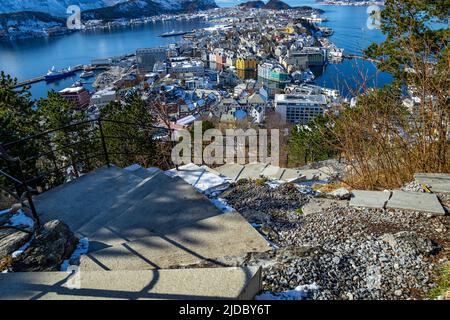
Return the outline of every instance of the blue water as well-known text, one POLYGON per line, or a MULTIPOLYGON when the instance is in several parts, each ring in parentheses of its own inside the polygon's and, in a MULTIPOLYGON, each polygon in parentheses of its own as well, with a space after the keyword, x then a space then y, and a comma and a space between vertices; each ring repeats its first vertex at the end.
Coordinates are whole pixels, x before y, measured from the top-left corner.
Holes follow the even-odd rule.
MULTIPOLYGON (((162 21, 139 26, 91 32, 76 33, 56 38, 44 38, 10 42, 11 43, 0 43, 0 69, 22 80, 45 74, 50 67, 54 66, 58 69, 80 64, 88 64, 92 59, 108 57, 131 53, 141 47, 151 47, 169 44, 181 38, 164 38, 158 37, 161 33, 173 30, 186 30, 210 26, 206 21, 190 20, 192 21, 162 21)), ((330 20, 324 24, 332 27, 336 31, 330 39, 339 47, 344 48, 346 53, 357 54, 373 42, 380 42, 385 38, 379 30, 369 30, 366 26, 368 16, 366 7, 322 6, 309 0, 305 1, 297 0, 285 0, 291 6, 306 5, 326 10, 325 15, 330 20)), ((346 60, 340 64, 330 64, 323 70, 313 70, 318 76, 316 80, 317 84, 339 89, 345 94, 349 94, 349 88, 356 88, 360 81, 359 73, 367 74, 371 79, 369 86, 381 86, 391 81, 390 75, 382 73, 377 73, 376 68, 372 63, 353 60, 346 60)), ((48 90, 59 90, 72 84, 79 78, 73 77, 49 84, 43 82, 33 85, 31 90, 34 98, 45 97, 48 90)), ((219 6, 231 6, 243 1, 235 0, 217 0, 219 6)))

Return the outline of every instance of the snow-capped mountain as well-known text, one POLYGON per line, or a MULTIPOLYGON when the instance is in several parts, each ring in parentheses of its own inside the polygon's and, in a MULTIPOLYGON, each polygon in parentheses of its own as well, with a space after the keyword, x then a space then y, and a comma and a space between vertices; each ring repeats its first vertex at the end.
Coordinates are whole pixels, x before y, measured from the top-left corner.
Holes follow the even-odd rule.
POLYGON ((207 9, 216 8, 217 6, 214 0, 128 0, 128 1, 120 3, 110 7, 84 11, 83 14, 83 19, 102 19, 104 20, 126 18, 139 18, 139 17, 156 15, 166 13, 171 13, 194 12, 207 9))
POLYGON ((7 13, 28 11, 43 12, 55 16, 65 16, 67 9, 70 5, 79 5, 82 11, 87 10, 101 8, 115 5, 119 3, 129 1, 127 0, 27 0, 23 1, 11 0, 0 0, 0 13, 7 13))
MULTIPOLYGON (((0 0, 0 14, 7 13, 30 11, 37 12, 43 12, 50 15, 59 17, 66 16, 67 7, 71 5, 79 5, 82 11, 90 11, 95 13, 98 10, 107 12, 112 8, 112 12, 116 12, 130 13, 134 10, 143 10, 143 12, 151 12, 155 13, 159 11, 165 12, 192 11, 212 8, 217 7, 214 0, 25 0, 0 0)), ((132 14, 134 15, 138 13, 138 12, 132 14)))

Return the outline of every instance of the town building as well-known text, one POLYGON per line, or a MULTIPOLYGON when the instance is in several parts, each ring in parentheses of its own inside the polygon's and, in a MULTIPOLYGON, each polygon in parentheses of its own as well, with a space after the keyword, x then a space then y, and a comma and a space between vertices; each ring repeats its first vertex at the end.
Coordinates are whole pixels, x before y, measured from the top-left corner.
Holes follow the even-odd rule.
POLYGON ((178 60, 172 60, 169 72, 179 78, 188 78, 200 76, 203 76, 205 71, 204 63, 202 61, 193 59, 191 60, 182 59, 178 60))
POLYGON ((74 87, 69 87, 59 91, 60 95, 70 102, 73 103, 76 108, 81 109, 88 107, 90 103, 90 94, 88 90, 87 90, 82 86, 78 86, 74 87))
POLYGON ((95 105, 100 108, 105 106, 110 103, 116 101, 116 91, 112 88, 105 88, 105 89, 98 91, 92 95, 90 102, 91 105, 95 105))
POLYGON ((258 76, 267 80, 286 83, 291 81, 289 73, 288 74, 282 65, 275 63, 265 62, 267 63, 260 64, 258 67, 258 76))
POLYGON ((280 114, 281 118, 285 122, 296 124, 306 124, 318 116, 323 115, 328 102, 324 95, 312 95, 290 94, 276 94, 274 103, 275 105, 275 111, 280 114))
POLYGON ((256 70, 258 67, 258 61, 255 57, 251 56, 239 56, 236 61, 236 69, 241 70, 256 70))
POLYGON ((142 48, 136 50, 136 60, 139 73, 144 74, 149 72, 153 72, 154 66, 157 62, 165 62, 167 58, 167 48, 142 48))

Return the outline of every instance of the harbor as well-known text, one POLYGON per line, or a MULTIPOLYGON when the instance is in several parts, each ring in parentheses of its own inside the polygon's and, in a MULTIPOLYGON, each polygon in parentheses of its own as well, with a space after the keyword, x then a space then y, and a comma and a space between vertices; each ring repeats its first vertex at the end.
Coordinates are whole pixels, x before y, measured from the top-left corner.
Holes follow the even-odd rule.
MULTIPOLYGON (((183 36, 165 37, 160 37, 161 34, 170 32, 174 30, 198 30, 214 27, 220 24, 230 27, 232 23, 228 20, 221 19, 219 13, 211 14, 204 13, 189 19, 156 19, 148 23, 140 24, 135 24, 131 27, 124 26, 115 28, 98 28, 75 33, 44 41, 37 39, 32 39, 9 44, 5 43, 0 49, 0 69, 17 77, 19 82, 18 86, 31 85, 31 93, 36 99, 46 96, 48 91, 53 90, 57 91, 69 86, 79 78, 71 77, 48 83, 43 80, 43 76, 53 64, 58 69, 70 66, 79 66, 89 64, 94 60, 106 60, 110 57, 120 56, 126 54, 133 54, 136 49, 142 47, 150 47, 167 46, 177 41, 195 39, 195 34, 187 34, 183 36), (65 53, 60 56, 51 56, 54 51, 65 53), (39 63, 34 63, 38 59, 39 63)), ((373 41, 380 41, 384 38, 379 30, 365 30, 366 18, 365 7, 324 6, 313 3, 305 3, 313 7, 323 8, 328 21, 320 23, 322 27, 332 28, 332 35, 322 39, 327 39, 338 47, 344 49, 343 53, 348 59, 340 57, 341 53, 337 52, 330 59, 330 63, 319 71, 313 70, 315 74, 315 83, 336 89, 338 89, 336 78, 344 79, 351 85, 353 81, 354 64, 358 63, 367 70, 370 76, 377 72, 373 62, 353 57, 351 55, 362 56, 361 50, 373 41), (335 61, 342 61, 335 65, 335 61)), ((390 81, 391 77, 387 74, 381 73, 377 76, 378 85, 382 86, 390 81)), ((298 3, 291 1, 294 6, 298 3)), ((78 68, 77 73, 83 71, 78 68)))

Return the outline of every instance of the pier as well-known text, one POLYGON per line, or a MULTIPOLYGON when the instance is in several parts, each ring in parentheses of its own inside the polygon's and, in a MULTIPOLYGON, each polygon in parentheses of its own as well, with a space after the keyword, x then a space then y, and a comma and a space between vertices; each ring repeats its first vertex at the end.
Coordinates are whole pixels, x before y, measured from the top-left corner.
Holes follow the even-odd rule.
MULTIPOLYGON (((16 84, 18 85, 14 86, 14 89, 19 88, 37 83, 44 81, 45 81, 45 75, 44 75, 33 78, 23 81, 16 84)), ((107 68, 105 67, 97 66, 93 66, 89 65, 90 66, 86 66, 92 70, 102 70, 107 68)), ((71 70, 75 70, 73 71, 78 72, 84 70, 85 66, 76 66, 71 70)))
POLYGON ((369 58, 362 56, 350 54, 346 54, 348 55, 344 55, 342 56, 346 59, 352 60, 350 59, 357 59, 364 60, 372 62, 379 63, 382 61, 380 60, 369 58))

